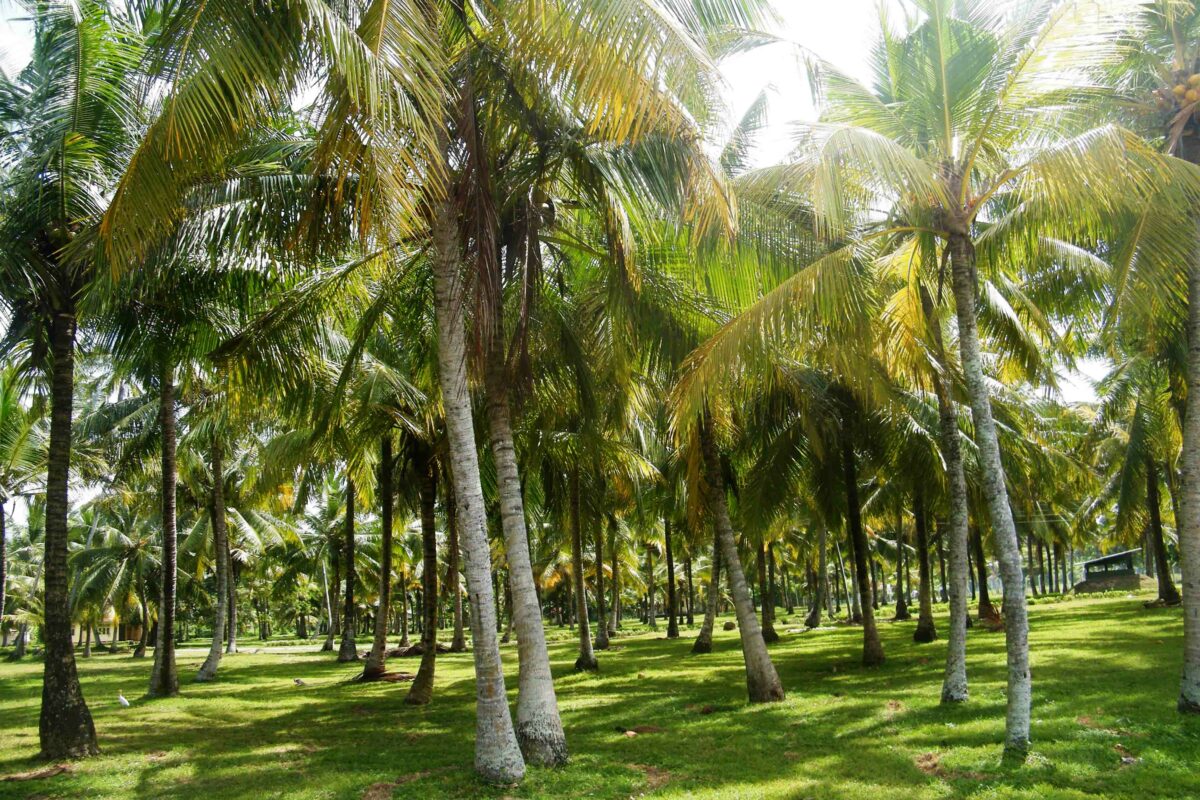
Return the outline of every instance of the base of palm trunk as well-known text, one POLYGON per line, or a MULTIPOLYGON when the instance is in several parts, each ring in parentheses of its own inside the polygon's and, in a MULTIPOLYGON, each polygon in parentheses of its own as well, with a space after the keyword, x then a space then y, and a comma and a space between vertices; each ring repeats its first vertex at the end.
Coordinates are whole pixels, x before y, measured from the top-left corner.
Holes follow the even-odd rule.
POLYGON ((912 619, 912 616, 908 609, 907 605, 898 603, 896 609, 893 621, 907 621, 912 619))
POLYGON ((770 644, 780 641, 780 636, 775 630, 772 623, 768 622, 765 626, 762 627, 762 636, 765 643, 770 644))
POLYGON ((1028 740, 1021 742, 1006 742, 1003 753, 1002 762, 1005 766, 1020 766, 1024 764, 1028 758, 1029 746, 1028 740))
POLYGON ((815 609, 809 613, 805 620, 804 624, 807 629, 813 629, 820 626, 821 618, 821 614, 819 609, 815 609))
POLYGON ((574 667, 575 671, 586 671, 591 672, 598 671, 599 667, 598 662, 593 655, 589 658, 581 654, 575 662, 574 667))
POLYGON ((364 665, 363 671, 356 680, 365 682, 378 680, 386 674, 386 668, 385 663, 375 661, 368 659, 364 665))
POLYGON ((694 642, 691 652, 694 654, 708 654, 712 652, 712 645, 711 634, 702 633, 694 642))
POLYGON ((520 749, 527 763, 545 767, 558 767, 566 765, 569 759, 567 744, 560 723, 556 725, 548 723, 543 724, 537 719, 517 724, 516 733, 520 749))
POLYGON ((748 695, 750 703, 782 702, 785 698, 785 694, 777 676, 772 671, 772 676, 760 684, 748 680, 748 695))
POLYGON ((959 704, 966 702, 969 698, 968 690, 965 686, 961 687, 949 687, 944 685, 942 691, 940 702, 943 705, 959 704))
POLYGON ((937 634, 935 625, 932 619, 922 618, 918 620, 918 624, 914 632, 913 639, 915 643, 931 643, 937 639, 937 634))
POLYGON ((80 759, 99 754, 94 725, 90 712, 80 695, 77 699, 66 704, 56 703, 54 708, 46 709, 46 701, 43 697, 43 715, 38 726, 41 749, 38 758, 46 760, 80 759))
POLYGON ((337 660, 340 663, 346 663, 358 661, 359 657, 356 647, 352 641, 348 648, 345 644, 340 648, 337 660))
POLYGON ((1194 715, 1200 714, 1200 698, 1190 698, 1181 694, 1177 702, 1177 711, 1180 713, 1194 715))
POLYGON ((864 642, 863 665, 870 667, 882 665, 885 661, 885 657, 882 645, 877 638, 864 642))
MULTIPOLYGON (((467 652, 467 647, 465 641, 461 639, 456 639, 452 641, 449 650, 453 653, 462 653, 467 652)), ((505 637, 505 641, 507 641, 507 637, 505 637)))
POLYGON ((601 628, 593 642, 593 650, 608 650, 610 643, 607 633, 601 628))

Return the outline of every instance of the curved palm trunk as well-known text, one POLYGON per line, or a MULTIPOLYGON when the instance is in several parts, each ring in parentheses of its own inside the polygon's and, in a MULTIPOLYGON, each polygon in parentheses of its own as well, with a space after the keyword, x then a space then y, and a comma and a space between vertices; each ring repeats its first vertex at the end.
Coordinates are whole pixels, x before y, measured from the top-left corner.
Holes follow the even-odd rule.
POLYGON ((368 680, 379 678, 385 670, 392 583, 393 517, 393 470, 392 435, 390 431, 382 438, 379 474, 379 489, 381 504, 381 519, 382 535, 380 565, 380 590, 372 648, 365 663, 362 678, 368 680))
POLYGON ((609 648, 608 624, 606 616, 603 574, 603 540, 604 526, 598 523, 595 528, 594 538, 595 556, 594 562, 595 572, 595 592, 597 608, 597 624, 595 640, 593 646, 595 650, 603 650, 609 648))
POLYGON ((404 702, 411 705, 426 705, 432 700, 437 654, 438 594, 436 520, 435 515, 437 484, 436 462, 430 455, 423 471, 420 498, 423 553, 422 593, 423 609, 421 636, 422 656, 417 675, 404 702))
POLYGON ((175 653, 175 639, 174 632, 177 574, 176 483, 176 420, 175 391, 173 370, 165 368, 162 373, 160 389, 160 423, 162 434, 162 453, 161 457, 162 475, 162 573, 155 655, 148 692, 151 697, 164 697, 176 695, 179 689, 175 653))
POLYGON ((1159 489, 1159 476, 1156 462, 1148 457, 1146 463, 1147 499, 1150 521, 1150 528, 1156 563, 1159 602, 1168 605, 1176 605, 1181 602, 1181 598, 1172 578, 1162 525, 1159 489))
POLYGON ((573 467, 569 474, 570 530, 572 550, 573 581, 579 640, 579 655, 574 666, 577 671, 595 671, 599 667, 592 648, 587 601, 583 571, 580 489, 578 469, 573 467))
POLYGON ((692 652, 698 654, 704 654, 712 652, 712 640, 719 599, 721 562, 721 546, 719 536, 714 532, 713 549, 710 576, 707 589, 705 614, 700 631, 693 645, 692 652))
POLYGON ((564 765, 568 758, 567 744, 558 709, 542 618, 542 610, 533 576, 521 483, 513 438, 506 380, 502 370, 503 360, 493 355, 485 372, 487 387, 487 409, 493 460, 496 466, 502 527, 508 564, 509 622, 516 630, 518 655, 518 689, 516 735, 522 755, 531 763, 546 766, 564 765))
POLYGON ((746 669, 748 695, 751 702, 771 702, 784 700, 784 691, 768 651, 756 618, 750 593, 741 564, 728 509, 724 480, 715 445, 706 423, 700 433, 708 481, 709 503, 717 539, 725 565, 737 617, 742 648, 746 669))
POLYGON ((227 546, 226 513, 223 491, 223 469, 221 444, 214 440, 211 447, 210 464, 213 480, 210 502, 210 517, 213 530, 217 588, 217 594, 212 643, 208 654, 196 677, 198 683, 215 679, 223 651, 228 599, 228 578, 225 554, 227 546))
POLYGON ((668 516, 664 521, 664 533, 668 580, 667 585, 667 610, 668 616, 667 639, 679 638, 678 617, 678 600, 676 586, 673 554, 672 550, 671 521, 668 516))
POLYGON ((453 636, 449 651, 456 653, 466 652, 467 647, 465 642, 463 608, 460 584, 458 527, 457 512, 452 492, 448 492, 445 501, 447 521, 447 590, 451 597, 453 616, 453 636))
POLYGON ((355 639, 356 631, 356 610, 354 598, 354 585, 356 580, 355 557, 355 486, 353 480, 347 475, 345 493, 346 510, 345 515, 344 566, 343 564, 345 582, 341 637, 338 658, 338 662, 351 662, 359 659, 355 639))
POLYGON ((917 553, 919 572, 918 598, 919 608, 918 621, 914 634, 914 641, 920 643, 928 643, 936 640, 937 635, 932 612, 932 575, 929 552, 929 540, 923 490, 919 483, 914 490, 914 509, 917 553))
POLYGON ((460 533, 471 605, 471 623, 476 680, 476 734, 475 769, 483 779, 497 783, 513 783, 523 778, 525 767, 509 711, 496 631, 495 607, 484 506, 466 371, 466 352, 462 287, 458 273, 459 251, 456 210, 448 199, 434 201, 432 226, 435 308, 438 338, 438 363, 448 435, 451 469, 459 517, 464 522, 460 533))
POLYGON ((848 526, 851 537, 854 554, 854 564, 859 603, 861 610, 864 636, 863 653, 863 664, 869 667, 884 663, 884 653, 878 634, 870 595, 867 559, 868 544, 861 520, 861 510, 858 496, 857 473, 850 421, 845 419, 841 436, 843 472, 847 505, 848 526))
POLYGON ((67 554, 69 501, 68 486, 71 451, 74 372, 75 319, 72 312, 60 312, 51 320, 51 414, 47 469, 44 574, 44 623, 45 651, 42 699, 39 723, 40 756, 49 759, 86 757, 98 753, 94 724, 79 684, 71 639, 67 554))
POLYGON ((826 594, 828 590, 826 573, 827 573, 826 555, 827 551, 827 534, 825 526, 821 523, 818 534, 818 564, 813 606, 805 621, 805 626, 810 629, 818 627, 821 622, 822 607, 826 600, 826 594))
POLYGON ((1029 659, 1027 607, 1019 543, 1005 484, 1005 474, 982 363, 975 306, 976 296, 975 260, 973 244, 964 233, 952 233, 949 244, 962 366, 971 404, 981 477, 991 519, 1003 583, 1008 677, 1005 751, 1014 756, 1022 756, 1028 750, 1032 693, 1029 659))

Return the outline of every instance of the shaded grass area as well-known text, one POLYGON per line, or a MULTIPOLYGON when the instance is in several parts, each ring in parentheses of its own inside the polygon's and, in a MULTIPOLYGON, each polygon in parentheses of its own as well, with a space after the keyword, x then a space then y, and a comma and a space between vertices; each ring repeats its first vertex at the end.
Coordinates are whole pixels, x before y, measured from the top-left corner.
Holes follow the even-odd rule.
MULTIPOLYGON (((142 700, 151 660, 134 661, 126 655, 101 655, 79 662, 83 687, 95 717, 103 754, 52 778, 0 783, 0 798, 329 798, 554 797, 845 798, 1200 798, 1200 720, 1180 718, 1174 710, 1181 646, 1180 609, 1143 609, 1140 598, 1103 598, 1035 606, 1031 616, 1035 694, 1032 755, 1023 768, 1000 766, 1004 708, 1004 635, 972 629, 969 642, 970 703, 950 710, 938 706, 946 619, 939 613, 939 643, 919 646, 910 641, 915 621, 880 626, 889 661, 878 669, 860 667, 861 629, 839 626, 799 633, 802 613, 776 624, 784 639, 770 649, 789 696, 783 704, 748 707, 737 632, 717 631, 712 655, 691 656, 691 635, 672 642, 646 632, 617 639, 617 650, 599 653, 599 674, 573 673, 574 648, 568 641, 551 644, 552 665, 573 757, 562 770, 531 769, 521 787, 486 788, 472 778, 473 688, 470 654, 441 656, 434 704, 423 709, 403 705, 407 684, 349 684, 358 669, 318 652, 226 656, 217 684, 189 684, 203 657, 181 657, 184 696, 169 700, 142 700), (629 738, 616 729, 645 725, 663 729, 629 738), (117 705, 118 690, 134 702, 130 709, 117 705)), ((35 770, 41 664, 0 664, 0 776, 35 770)), ((516 652, 504 647, 511 699, 515 700, 516 652)), ((392 668, 416 671, 416 659, 404 659, 392 668)))

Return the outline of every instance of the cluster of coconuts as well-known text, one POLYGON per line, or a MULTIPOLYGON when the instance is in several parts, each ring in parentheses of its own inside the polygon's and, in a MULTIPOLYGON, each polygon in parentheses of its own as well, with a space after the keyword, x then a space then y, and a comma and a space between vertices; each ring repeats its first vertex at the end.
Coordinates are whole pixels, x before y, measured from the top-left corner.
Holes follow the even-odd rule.
POLYGON ((1164 88, 1153 91, 1156 105, 1160 111, 1171 111, 1181 107, 1196 104, 1200 99, 1200 73, 1187 74, 1182 73, 1177 75, 1175 85, 1170 88, 1164 88))

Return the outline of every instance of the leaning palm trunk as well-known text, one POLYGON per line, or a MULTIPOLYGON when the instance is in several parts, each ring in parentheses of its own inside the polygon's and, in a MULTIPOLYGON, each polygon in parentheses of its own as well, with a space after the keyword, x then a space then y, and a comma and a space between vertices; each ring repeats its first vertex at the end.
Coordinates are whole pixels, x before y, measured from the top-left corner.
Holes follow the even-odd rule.
POLYGON ((821 522, 818 534, 818 568, 814 590, 814 599, 813 606, 805 621, 805 626, 811 629, 820 626, 822 606, 826 599, 827 587, 827 567, 826 563, 827 541, 827 534, 825 526, 821 522))
POLYGON ((210 515, 213 532, 216 572, 217 594, 212 642, 208 656, 196 676, 196 682, 212 681, 216 676, 223 650, 228 598, 228 577, 225 551, 227 546, 226 513, 223 491, 223 469, 221 444, 214 440, 211 447, 211 469, 213 482, 210 501, 210 515))
POLYGON ((574 666, 577 671, 594 671, 598 669, 598 664, 592 648, 587 601, 583 571, 582 541, 579 476, 577 468, 572 467, 569 476, 570 529, 572 552, 573 580, 579 640, 579 655, 574 666))
POLYGON ((170 368, 165 368, 162 374, 160 388, 160 421, 162 440, 161 460, 163 545, 161 570, 162 574, 156 647, 148 694, 159 697, 173 696, 179 691, 175 652, 174 624, 175 620, 177 549, 176 514, 176 419, 174 373, 170 368))
POLYGON ((462 289, 459 271, 459 246, 455 208, 447 198, 434 201, 432 223, 435 311, 438 339, 437 357, 448 436, 452 478, 459 518, 463 523, 460 533, 471 606, 471 623, 476 680, 476 732, 475 769, 483 779, 497 783, 513 783, 523 778, 525 767, 510 716, 497 640, 495 607, 485 515, 466 371, 466 350, 462 289))
POLYGON ((1166 549, 1161 516, 1159 489, 1159 478, 1156 461, 1146 458, 1147 502, 1150 521, 1150 529, 1154 552, 1154 560, 1156 564, 1158 588, 1158 600, 1164 605, 1178 605, 1182 599, 1173 581, 1166 549))
POLYGON ((930 326, 937 356, 938 370, 933 379, 939 414, 939 444, 948 483, 949 523, 947 528, 949 535, 948 594, 950 621, 946 664, 941 697, 941 703, 965 702, 969 696, 966 666, 966 640, 969 621, 968 588, 970 567, 968 562, 969 522, 967 491, 956 416, 951 401, 951 384, 940 322, 935 319, 933 301, 927 291, 922 288, 921 299, 924 316, 930 326))
POLYGON ((51 410, 46 491, 46 511, 44 549, 44 620, 45 658, 39 735, 42 757, 51 759, 84 757, 98 753, 94 724, 79 684, 71 639, 67 554, 69 501, 68 488, 71 447, 74 375, 75 318, 73 314, 60 312, 50 322, 51 352, 51 410))
POLYGON ((566 763, 568 756, 566 740, 558 710, 542 619, 542 611, 533 577, 521 484, 512 433, 507 384, 496 358, 492 358, 484 374, 487 385, 487 408, 493 459, 496 468, 502 527, 508 564, 509 623, 516 629, 518 656, 518 691, 516 737, 525 760, 538 765, 558 766, 566 763))
POLYGON ((769 654, 756 618, 750 593, 738 553, 728 509, 723 476, 715 445, 706 423, 700 433, 708 483, 708 502, 734 602, 746 670, 748 694, 751 702, 770 702, 784 700, 784 692, 777 673, 769 654))
POLYGON ((852 547, 857 590, 863 625, 863 662, 867 667, 884 663, 884 652, 878 635, 870 593, 867 557, 867 541, 861 520, 861 510, 858 497, 857 470, 852 440, 853 435, 848 415, 843 422, 842 438, 842 458, 847 507, 847 521, 852 547))
POLYGON ((347 475, 345 492, 346 496, 345 537, 343 554, 344 560, 344 575, 345 583, 341 638, 338 657, 338 662, 351 662, 359 659, 355 638, 357 625, 354 595, 354 585, 356 581, 355 556, 355 486, 353 480, 347 475))
POLYGON ((369 654, 361 677, 365 680, 375 679, 383 675, 385 669, 392 580, 393 518, 392 439, 390 430, 382 439, 379 479, 382 536, 380 560, 380 590, 372 648, 369 654))
POLYGON ((706 609, 700 632, 692 648, 692 652, 698 654, 704 654, 712 652, 712 640, 719 599, 721 562, 720 564, 721 548, 719 537, 715 532, 710 574, 706 596, 706 609))
POLYGON ((431 456, 424 468, 420 493, 423 555, 422 589, 423 611, 421 636, 422 656, 417 675, 404 702, 411 705, 426 705, 432 700, 437 654, 438 593, 437 566, 437 542, 435 513, 437 485, 436 463, 431 456))
POLYGON ((929 541, 923 491, 919 484, 914 491, 914 509, 917 553, 919 572, 918 599, 919 606, 918 623, 914 632, 914 641, 921 643, 933 642, 937 637, 932 611, 932 578, 929 554, 929 541))
POLYGON ((1032 695, 1028 645, 1028 617, 1019 543, 1007 494, 1004 469, 983 368, 975 309, 976 295, 975 258, 973 245, 964 231, 951 234, 949 243, 961 358, 968 394, 971 404, 981 477, 993 529, 1003 585, 1008 676, 1005 752, 1020 757, 1027 751, 1030 731, 1030 712, 1032 695))
POLYGON ((1184 663, 1177 708, 1182 713, 1200 714, 1200 264, 1193 264, 1188 275, 1187 368, 1188 388, 1180 458, 1182 478, 1178 542, 1182 572, 1182 597, 1184 613, 1184 663))

